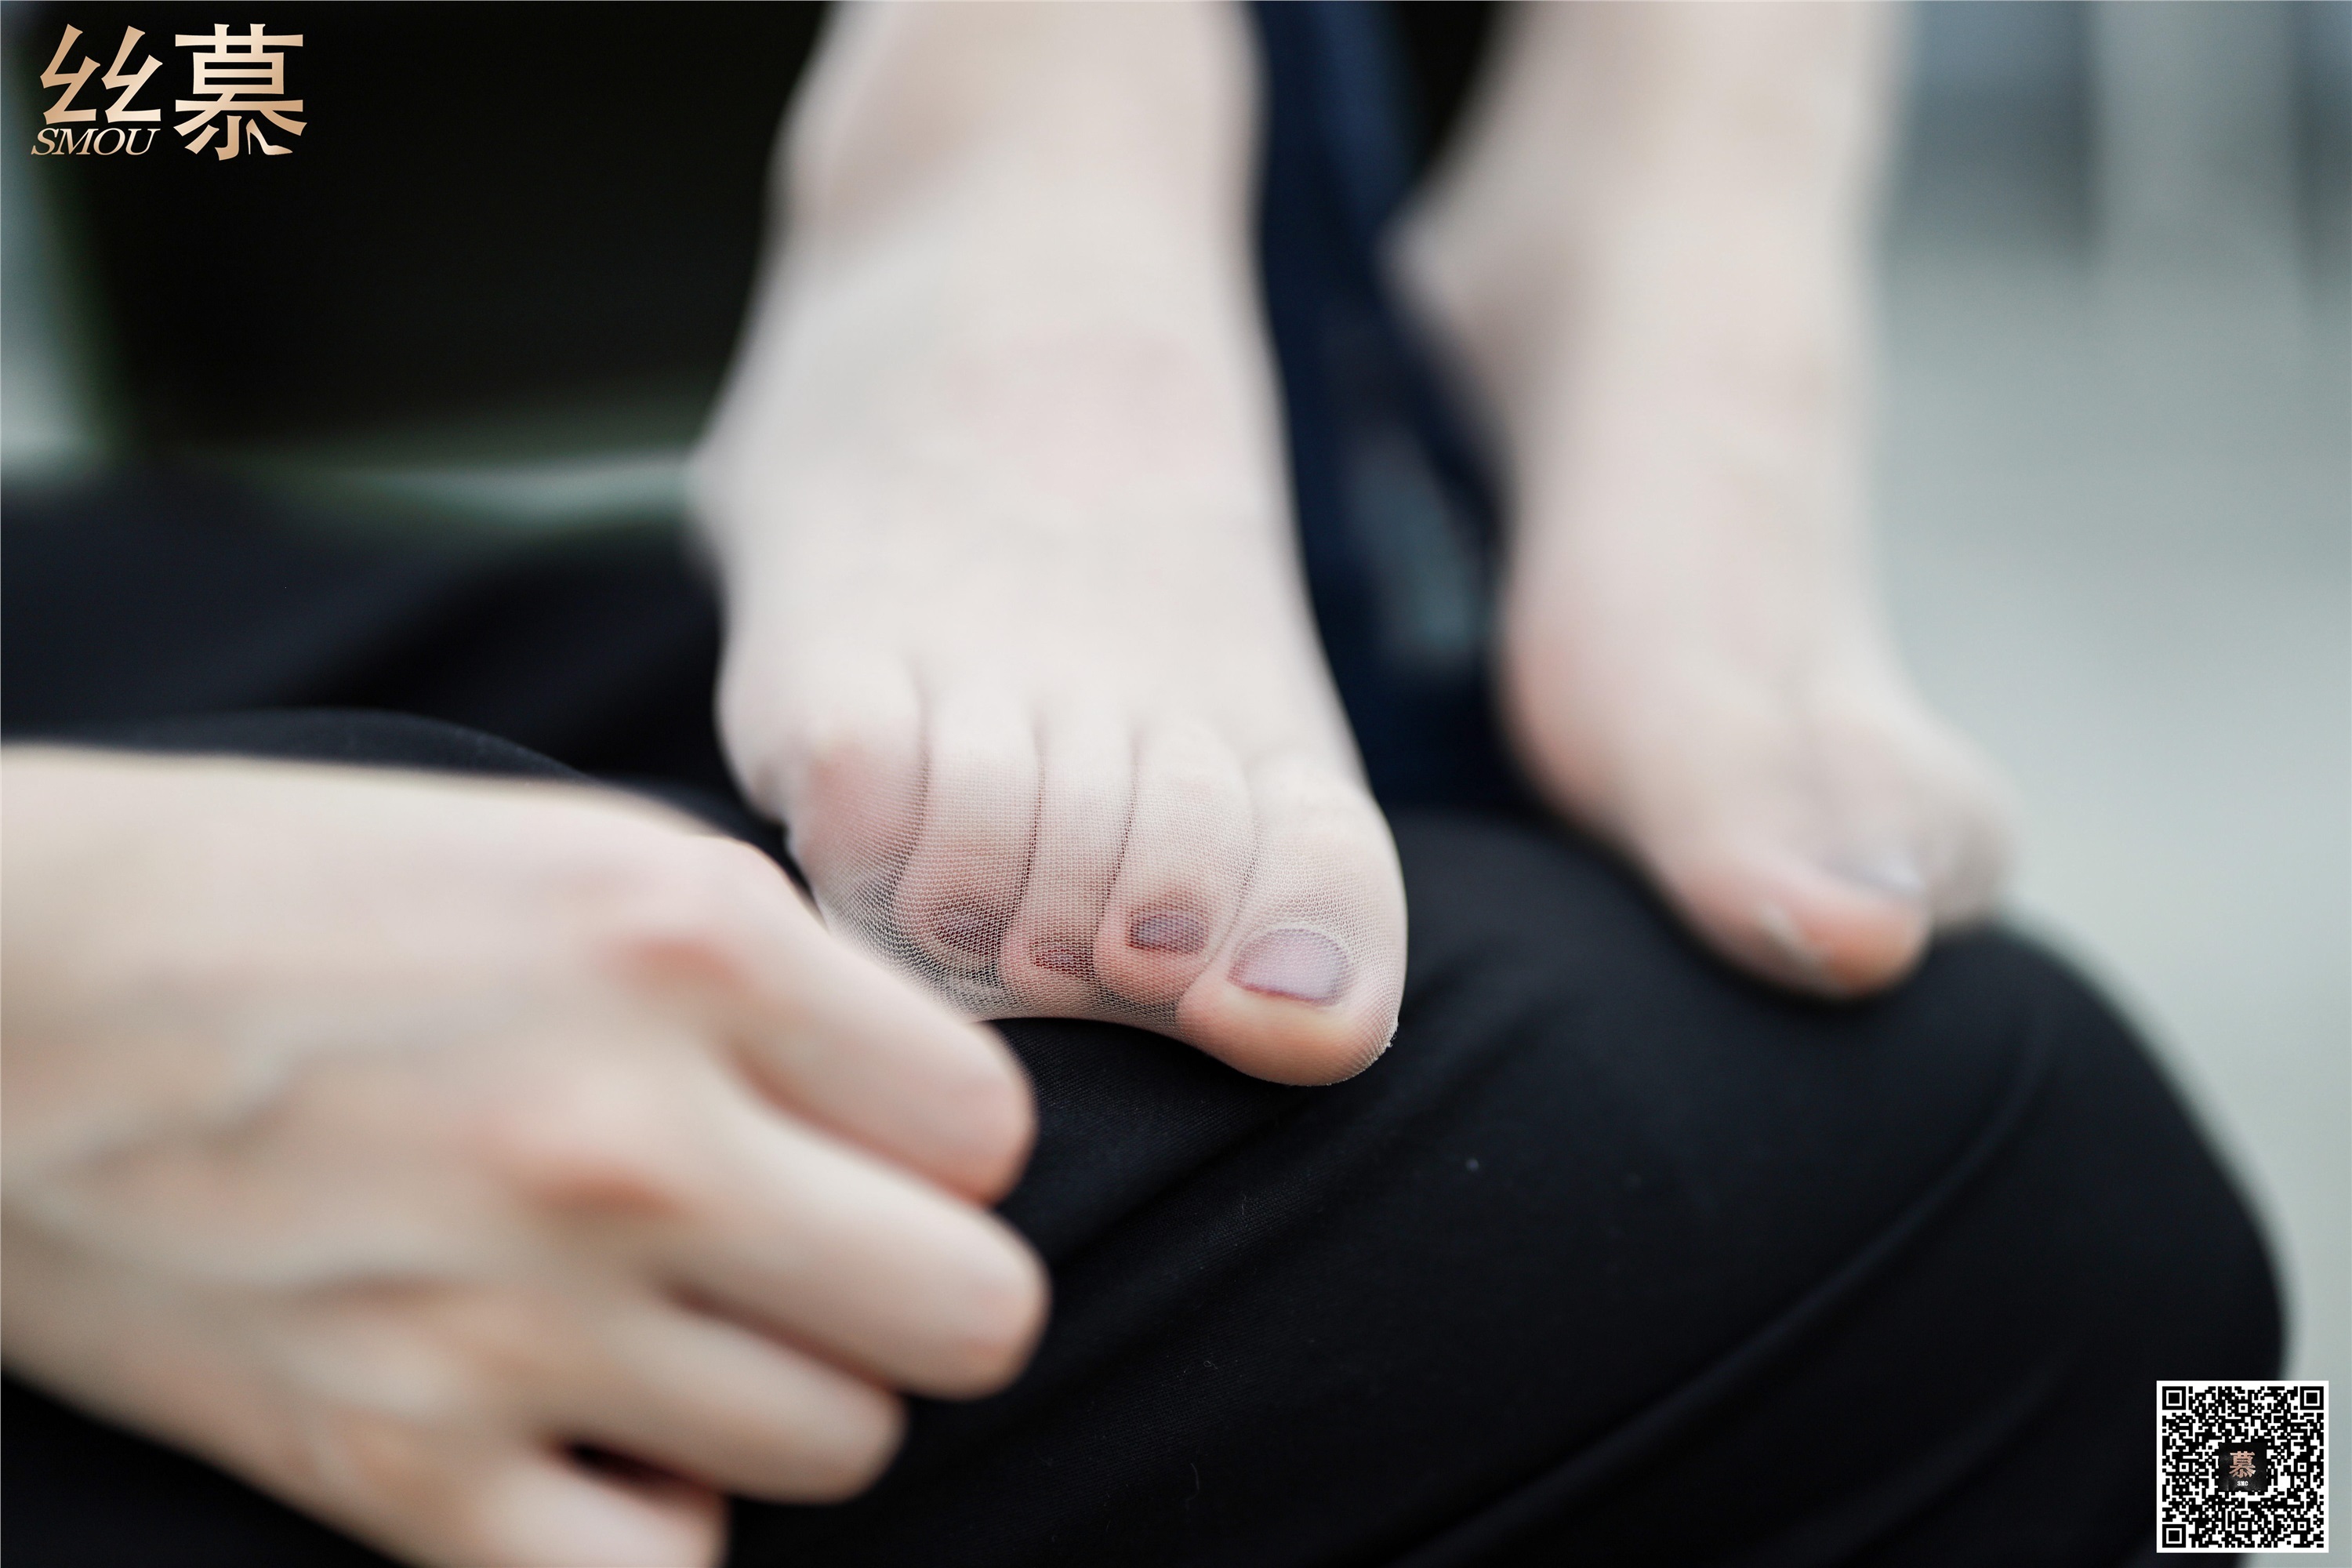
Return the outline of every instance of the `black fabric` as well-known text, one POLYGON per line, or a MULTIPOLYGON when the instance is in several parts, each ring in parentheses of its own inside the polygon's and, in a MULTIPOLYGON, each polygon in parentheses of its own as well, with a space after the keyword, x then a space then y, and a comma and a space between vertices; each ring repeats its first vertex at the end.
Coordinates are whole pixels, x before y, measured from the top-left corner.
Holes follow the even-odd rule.
MULTIPOLYGON (((737 1564, 2121 1564, 2149 1550, 2153 1381, 2274 1375, 2280 1334, 2270 1267, 2242 1206, 2131 1034, 2076 977, 1999 932, 1947 942, 1894 994, 1853 1007, 1812 1005, 1744 981, 1706 956, 1617 863, 1555 826, 1502 813, 1427 808, 1395 813, 1414 931, 1403 1024, 1387 1058, 1349 1085, 1307 1090, 1258 1083, 1161 1037, 1112 1026, 1043 1020, 1003 1026, 1036 1083, 1043 1131, 1028 1174, 1003 1207, 1054 1266, 1055 1315, 1034 1366, 1010 1392, 975 1404, 919 1405, 907 1452, 873 1493, 839 1509, 738 1507, 737 1564)), ((233 492, 153 482, 94 497, 6 498, 0 709, 11 733, 495 772, 578 772, 712 795, 712 605, 669 537, 638 532, 563 548, 431 549, 305 529, 233 492)), ((17 1564, 333 1564, 378 1559, 213 1471, 8 1383, 5 1545, 17 1564)))
POLYGON ((1507 755, 1491 709, 1487 653, 1499 535, 1492 467, 1448 395, 1433 357, 1389 286, 1380 240, 1411 189, 1412 141, 1402 112, 1408 77, 1391 6, 1259 3, 1251 5, 1265 84, 1257 241, 1267 341, 1278 366, 1294 511, 1302 561, 1322 645, 1374 794, 1385 804, 1464 804, 1520 808, 1534 798, 1507 755))
POLYGON ((101 490, 12 490, 7 505, 5 728, 11 732, 174 749, 223 742, 222 723, 242 726, 228 748, 356 760, 390 749, 414 764, 528 773, 533 752, 582 774, 621 780, 775 851, 782 840, 737 800, 711 722, 710 675, 719 654, 719 621, 709 593, 683 568, 679 546, 666 528, 625 528, 551 544, 451 537, 434 543, 366 520, 323 516, 204 475, 156 470, 111 482, 101 490), (323 708, 397 710, 454 727, 433 740, 420 731, 391 738, 363 725, 338 739, 323 708), (225 713, 312 710, 294 729, 255 731, 225 713), (499 738, 496 755, 463 756, 485 734, 499 738), (205 716, 196 731, 163 721, 205 716), (130 634, 94 637, 89 622, 130 634))
POLYGON ((1494 0, 1402 0, 1393 6, 1412 86, 1417 167, 1433 167, 1452 150, 1486 58, 1493 50, 1498 7, 1494 0))

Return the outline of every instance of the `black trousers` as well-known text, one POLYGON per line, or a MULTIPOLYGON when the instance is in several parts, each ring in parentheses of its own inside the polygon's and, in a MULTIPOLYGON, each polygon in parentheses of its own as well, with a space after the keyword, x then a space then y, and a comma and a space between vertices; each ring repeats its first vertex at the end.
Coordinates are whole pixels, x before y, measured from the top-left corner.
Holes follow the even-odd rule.
MULTIPOLYGON (((747 1564, 1201 1564, 2115 1565, 2150 1552, 2154 1381, 2275 1375, 2280 1324, 2269 1262, 2242 1204, 2126 1026, 2062 964, 1998 931, 1947 942, 1895 993, 1854 1005, 1817 1005, 1751 984, 1706 956, 1620 864, 1558 825, 1502 812, 1417 807, 1392 814, 1412 903, 1412 963, 1401 1032, 1375 1069, 1328 1089, 1263 1084, 1155 1035, 1088 1022, 1003 1025, 1036 1084, 1043 1130, 1030 1170, 1003 1208, 1052 1264, 1055 1315, 1034 1365, 1009 1392, 974 1404, 919 1405, 904 1456, 869 1495, 835 1508, 740 1507, 732 1561, 747 1564)), ((100 495, 6 500, 4 709, 10 730, 152 746, 603 778, 663 795, 773 847, 727 785, 709 720, 717 616, 669 537, 646 531, 551 546, 436 546, 293 527, 235 491, 148 482, 100 495)), ((12 1380, 6 1386, 5 1532, 12 1564, 310 1565, 379 1559, 205 1466, 89 1419, 12 1380)))

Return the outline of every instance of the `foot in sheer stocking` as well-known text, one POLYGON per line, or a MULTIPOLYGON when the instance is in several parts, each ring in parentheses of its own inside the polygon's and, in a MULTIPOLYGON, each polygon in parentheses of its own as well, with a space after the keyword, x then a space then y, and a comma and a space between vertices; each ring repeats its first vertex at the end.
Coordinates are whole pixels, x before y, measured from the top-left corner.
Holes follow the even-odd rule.
POLYGON ((1236 16, 1202 7, 892 7, 845 19, 790 138, 791 230, 697 474, 700 510, 723 568, 730 617, 720 721, 751 795, 783 819, 825 916, 979 1017, 1045 1014, 1127 1020, 1175 1035, 1255 1075, 1306 1083, 1343 1078, 1373 1059, 1392 1032, 1402 982, 1404 910, 1392 844, 1367 791, 1314 634, 1294 552, 1276 411, 1248 267, 1249 55, 1236 16))
POLYGON ((1990 770, 1924 706, 1902 674, 1869 584, 1864 496, 1867 202, 1884 121, 1886 17, 1876 7, 1526 6, 1457 160, 1403 234, 1400 273, 1490 408, 1508 454, 1514 532, 1500 654, 1507 714, 1528 768, 1564 811, 1618 843, 1705 937, 1735 961, 1783 984, 1837 996, 1878 988, 1907 973, 1937 927, 1981 917, 1996 894, 2006 858, 2005 806, 1990 770))

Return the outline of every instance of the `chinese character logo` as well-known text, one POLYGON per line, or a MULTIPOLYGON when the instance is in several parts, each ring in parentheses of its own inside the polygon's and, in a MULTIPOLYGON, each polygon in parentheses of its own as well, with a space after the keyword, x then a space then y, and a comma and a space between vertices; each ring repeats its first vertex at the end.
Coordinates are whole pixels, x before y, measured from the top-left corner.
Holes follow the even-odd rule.
POLYGON ((2222 1491, 2236 1493, 2258 1493, 2269 1490, 2272 1476, 2267 1438, 2223 1442, 2217 1452, 2218 1484, 2222 1491))
POLYGON ((70 71, 65 65, 81 34, 79 28, 68 26, 48 67, 38 79, 44 89, 61 89, 56 100, 44 110, 44 126, 33 150, 41 156, 67 153, 110 154, 123 152, 141 154, 152 143, 156 132, 146 131, 147 145, 139 143, 138 123, 153 124, 161 120, 160 108, 133 109, 131 104, 161 63, 150 54, 134 75, 125 71, 131 54, 144 35, 140 29, 126 27, 110 69, 100 80, 105 88, 116 89, 116 96, 103 111, 107 125, 102 131, 94 125, 100 112, 95 108, 74 108, 75 101, 97 68, 96 59, 85 55, 70 71), (92 127, 78 132, 68 128, 78 124, 92 127))
MULTIPOLYGON (((264 120, 288 137, 299 137, 306 128, 303 100, 287 96, 285 49, 302 47, 302 35, 271 35, 258 23, 240 34, 219 23, 207 34, 176 34, 175 46, 190 49, 190 97, 175 100, 174 110, 188 115, 173 127, 193 154, 210 149, 217 160, 234 159, 248 149, 272 158, 292 151, 263 134, 264 120)), ((32 149, 35 155, 142 153, 152 147, 164 114, 158 107, 133 108, 133 101, 162 66, 155 54, 144 54, 133 70, 131 59, 145 33, 126 26, 109 68, 98 81, 117 94, 102 111, 106 125, 99 128, 100 109, 76 104, 98 68, 97 58, 85 54, 68 67, 83 32, 69 25, 39 82, 56 92, 32 149)))
POLYGON ((173 127, 192 153, 201 153, 226 127, 226 135, 214 151, 216 159, 234 159, 247 143, 268 156, 283 156, 292 149, 272 143, 263 136, 260 121, 263 117, 290 137, 301 135, 306 122, 289 117, 304 110, 303 100, 285 98, 285 55, 275 50, 302 46, 302 35, 269 35, 257 23, 244 36, 235 35, 222 23, 208 35, 175 35, 176 45, 197 47, 192 58, 192 97, 175 100, 175 110, 196 110, 173 127))

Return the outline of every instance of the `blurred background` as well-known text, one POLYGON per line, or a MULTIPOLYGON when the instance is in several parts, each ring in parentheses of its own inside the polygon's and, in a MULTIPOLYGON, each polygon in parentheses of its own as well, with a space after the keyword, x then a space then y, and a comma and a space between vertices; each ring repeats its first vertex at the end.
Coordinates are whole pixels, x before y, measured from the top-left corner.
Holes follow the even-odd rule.
MULTIPOLYGON (((2024 863, 2012 915, 2101 976, 2147 1027, 2267 1220, 2290 1286, 2292 1376, 2352 1379, 2352 5, 2217 1, 2105 5, 1932 0, 1913 9, 1906 136, 1892 180, 1883 273, 1882 563, 1901 634, 1927 693, 2007 765, 2024 804, 2024 863)), ((310 105, 298 155, 193 170, 170 137, 144 158, 30 158, 42 69, 68 22, 104 61, 130 26, 165 42, 190 13, 163 4, 4 6, 0 471, 16 487, 159 458, 199 463, 416 526, 490 531, 590 529, 675 518, 681 458, 717 386, 751 278, 769 138, 822 18, 812 5, 303 5, 266 20, 308 40, 289 57, 289 90, 310 105)), ((1492 28, 1487 5, 1400 5, 1427 148, 1440 145, 1492 28)))
POLYGON ((2352 1383, 2352 384, 2347 234, 2352 224, 2352 7, 2337 5, 1949 5, 1923 6, 1916 34, 1916 86, 1884 271, 1886 351, 1882 476, 1884 559, 1900 632, 1928 694, 2006 764, 2023 804, 2023 861, 2014 915, 2104 979, 2147 1029, 2266 1217, 2289 1288, 2290 1375, 2352 1383))

